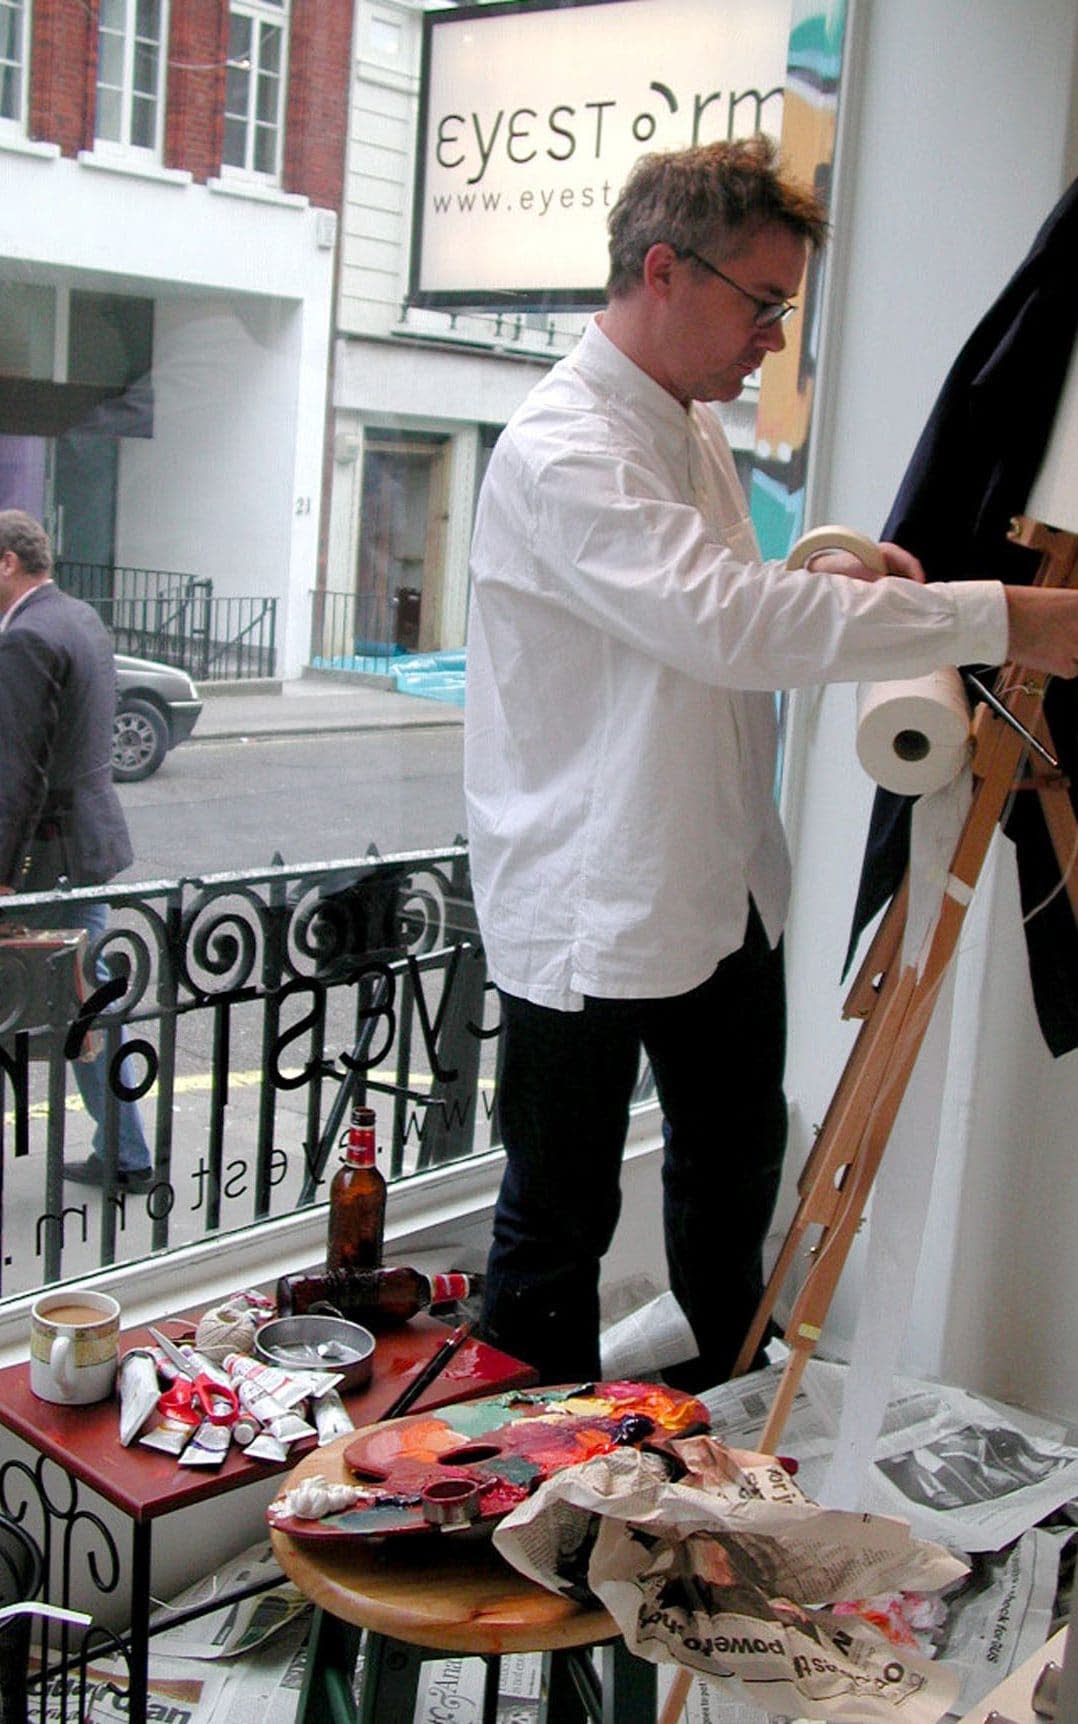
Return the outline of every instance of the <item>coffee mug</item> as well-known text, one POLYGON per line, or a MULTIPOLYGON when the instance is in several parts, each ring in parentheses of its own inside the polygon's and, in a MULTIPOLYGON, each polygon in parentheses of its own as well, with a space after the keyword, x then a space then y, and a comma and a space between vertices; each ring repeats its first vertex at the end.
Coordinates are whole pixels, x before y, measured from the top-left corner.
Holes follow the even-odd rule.
POLYGON ((119 1344, 120 1306, 114 1298, 104 1293, 76 1288, 40 1294, 31 1309, 30 1386, 39 1399, 58 1404, 85 1405, 107 1399, 113 1392, 117 1369, 119 1344))

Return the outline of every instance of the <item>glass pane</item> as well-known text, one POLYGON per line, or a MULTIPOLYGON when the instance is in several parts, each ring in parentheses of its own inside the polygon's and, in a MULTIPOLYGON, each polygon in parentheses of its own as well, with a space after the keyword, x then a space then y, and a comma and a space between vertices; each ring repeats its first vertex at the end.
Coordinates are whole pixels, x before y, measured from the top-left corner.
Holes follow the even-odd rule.
POLYGON ((0 59, 16 66, 22 65, 22 4, 9 4, 0 5, 0 59))
POLYGON ((136 23, 136 35, 140 38, 159 43, 161 36, 161 9, 160 0, 137 0, 136 23))
POLYGON ((139 94, 156 97, 158 80, 159 52, 156 46, 139 44, 135 50, 133 76, 133 89, 139 94))
POLYGON ((257 126, 255 133, 255 160, 253 165, 258 172, 275 175, 277 171, 277 133, 275 128, 257 126))
POLYGON ((245 150, 246 128, 242 120, 226 118, 224 133, 223 153, 222 157, 224 164, 242 168, 245 164, 245 150))
POLYGON ((126 27, 126 0, 101 0, 99 15, 99 27, 101 31, 113 31, 123 33, 126 27))
POLYGON ((252 29, 252 20, 240 14, 232 13, 230 23, 229 60, 249 60, 251 51, 252 29))
POLYGON ((20 120, 20 78, 17 68, 3 65, 0 69, 0 118, 11 120, 20 120))
POLYGON ((98 66, 97 77, 99 86, 120 87, 123 81, 123 65, 124 55, 122 38, 114 34, 103 31, 99 33, 98 52, 98 66))
POLYGON ((267 73, 276 74, 280 72, 283 37, 283 31, 277 26, 263 25, 260 30, 259 57, 260 68, 267 73))
POLYGON ((264 125, 276 126, 279 112, 280 90, 280 81, 277 77, 260 73, 257 85, 257 119, 264 125))
POLYGON ((136 96, 132 102, 131 133, 130 142, 137 147, 151 149, 156 146, 156 99, 136 96))
POLYGON ((99 86, 97 94, 97 106, 95 130, 97 137, 108 141, 117 142, 122 141, 122 108, 120 91, 105 89, 99 86))
POLYGON ((227 72, 225 105, 226 115, 246 116, 249 102, 250 77, 248 72, 231 66, 227 72))

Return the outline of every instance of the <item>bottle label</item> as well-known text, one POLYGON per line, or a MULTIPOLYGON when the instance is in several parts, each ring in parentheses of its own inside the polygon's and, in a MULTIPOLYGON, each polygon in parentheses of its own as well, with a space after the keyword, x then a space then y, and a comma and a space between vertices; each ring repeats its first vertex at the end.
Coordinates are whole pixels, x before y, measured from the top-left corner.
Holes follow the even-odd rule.
POLYGON ((347 1135, 345 1149, 345 1159, 349 1164, 367 1167, 376 1166, 376 1143, 374 1131, 365 1127, 351 1127, 347 1135))
POLYGON ((431 1305, 447 1303, 466 1298, 469 1291, 469 1277, 462 1273, 443 1273, 431 1275, 431 1305))

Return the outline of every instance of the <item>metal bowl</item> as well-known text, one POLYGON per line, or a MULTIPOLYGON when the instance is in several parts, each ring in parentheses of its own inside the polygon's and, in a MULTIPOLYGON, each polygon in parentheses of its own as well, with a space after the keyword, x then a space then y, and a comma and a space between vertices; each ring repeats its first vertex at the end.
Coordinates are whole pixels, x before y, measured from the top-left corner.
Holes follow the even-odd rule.
POLYGON ((348 1392, 366 1383, 371 1375, 376 1342, 370 1331, 358 1324, 345 1319, 323 1315, 303 1315, 272 1320, 259 1328, 255 1338, 255 1353, 262 1361, 287 1369, 315 1369, 339 1374, 343 1379, 339 1387, 348 1392))

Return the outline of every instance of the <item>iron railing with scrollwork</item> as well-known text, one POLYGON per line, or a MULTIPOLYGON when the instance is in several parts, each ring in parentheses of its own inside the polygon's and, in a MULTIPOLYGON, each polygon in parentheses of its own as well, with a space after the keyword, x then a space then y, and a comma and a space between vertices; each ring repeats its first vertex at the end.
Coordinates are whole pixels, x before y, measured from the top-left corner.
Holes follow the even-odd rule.
MULTIPOLYGON (((3 1202, 0 1298, 295 1213, 327 1197, 327 1167, 354 1098, 375 1105, 390 1178, 399 1179, 491 1147, 498 1019, 475 926, 465 849, 452 848, 424 854, 252 871, 65 894, 66 907, 107 902, 109 927, 88 949, 88 967, 99 984, 81 1006, 70 997, 70 966, 31 961, 23 948, 0 938, 0 1172, 3 1202), (104 1193, 64 1180, 64 1162, 89 1150, 93 1123, 74 1106, 71 1062, 100 1036, 109 1075, 105 1110, 106 1172, 114 1174, 119 1097, 137 1101, 154 1157, 153 1183, 138 1194, 113 1181, 104 1193)), ((7 901, 4 920, 46 926, 57 899, 39 893, 7 901)))

